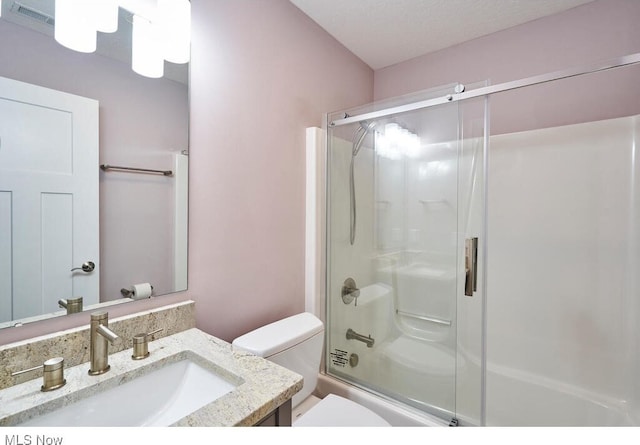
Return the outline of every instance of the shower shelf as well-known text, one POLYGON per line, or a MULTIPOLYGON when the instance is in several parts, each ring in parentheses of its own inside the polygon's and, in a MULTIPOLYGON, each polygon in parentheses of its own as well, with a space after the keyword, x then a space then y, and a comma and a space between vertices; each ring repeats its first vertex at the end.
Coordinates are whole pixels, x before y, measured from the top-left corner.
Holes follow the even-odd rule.
POLYGON ((420 203, 424 205, 431 205, 440 204, 449 205, 449 202, 446 200, 443 199, 439 200, 418 200, 419 202, 420 203))
POLYGON ((450 320, 446 320, 438 318, 415 314, 398 310, 396 310, 396 314, 406 316, 411 318, 420 319, 420 320, 432 322, 438 324, 449 326, 452 324, 450 320))

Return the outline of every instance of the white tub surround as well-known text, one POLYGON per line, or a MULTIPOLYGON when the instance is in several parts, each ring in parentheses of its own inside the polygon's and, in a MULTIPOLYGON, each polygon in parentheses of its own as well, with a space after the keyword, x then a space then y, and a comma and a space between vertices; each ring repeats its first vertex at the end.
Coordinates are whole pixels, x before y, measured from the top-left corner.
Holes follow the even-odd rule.
MULTIPOLYGON (((66 385, 58 390, 44 393, 40 391, 41 377, 0 391, 0 426, 18 426, 25 421, 63 407, 102 391, 118 386, 173 362, 186 358, 197 361, 236 386, 232 391, 172 424, 174 426, 250 426, 258 423, 279 407, 289 401, 303 386, 303 380, 301 376, 259 357, 235 349, 228 343, 193 328, 149 343, 150 356, 143 360, 131 360, 131 348, 110 355, 111 371, 98 376, 88 376, 88 363, 65 369, 66 385)), ((127 410, 127 401, 123 400, 121 408, 127 410)))

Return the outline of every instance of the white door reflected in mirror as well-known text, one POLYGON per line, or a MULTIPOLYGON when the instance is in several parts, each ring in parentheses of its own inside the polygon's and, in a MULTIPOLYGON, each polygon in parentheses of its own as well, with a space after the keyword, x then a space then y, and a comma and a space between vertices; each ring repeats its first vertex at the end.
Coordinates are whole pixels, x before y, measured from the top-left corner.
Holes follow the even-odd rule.
POLYGON ((98 101, 0 77, 0 238, 0 322, 29 317, 59 310, 58 299, 83 296, 85 305, 99 303, 99 264, 89 273, 71 270, 89 259, 99 259, 98 132, 98 101))

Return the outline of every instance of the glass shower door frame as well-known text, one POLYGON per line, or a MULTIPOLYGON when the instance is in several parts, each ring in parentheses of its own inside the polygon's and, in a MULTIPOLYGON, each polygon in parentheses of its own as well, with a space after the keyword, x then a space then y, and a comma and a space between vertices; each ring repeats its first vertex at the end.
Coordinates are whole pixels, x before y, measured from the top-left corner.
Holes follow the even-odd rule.
MULTIPOLYGON (((355 305, 351 308, 342 308, 339 314, 332 315, 332 305, 342 306, 343 302, 339 302, 340 295, 336 295, 344 292, 344 285, 339 289, 340 284, 333 279, 332 258, 335 254, 332 244, 332 238, 338 230, 332 227, 334 216, 332 205, 332 189, 336 182, 332 175, 331 166, 335 156, 339 156, 343 154, 334 154, 331 131, 334 127, 331 123, 331 115, 327 115, 327 174, 326 209, 327 215, 326 224, 327 274, 326 278, 327 300, 326 308, 327 332, 327 351, 325 363, 327 373, 386 398, 399 399, 406 404, 443 418, 457 418, 457 405, 466 406, 464 423, 475 424, 481 424, 481 402, 475 397, 471 403, 468 398, 460 397, 456 388, 460 380, 467 385, 473 379, 473 387, 478 389, 477 393, 481 394, 482 383, 477 372, 471 379, 467 376, 461 380, 458 376, 461 357, 456 345, 457 339, 457 325, 456 321, 458 308, 460 304, 461 293, 464 289, 464 278, 460 279, 464 266, 464 241, 467 237, 467 233, 461 233, 462 219, 455 209, 455 224, 453 230, 456 240, 454 264, 457 271, 454 287, 455 291, 453 315, 452 320, 448 323, 451 328, 453 337, 454 353, 452 360, 452 403, 448 410, 436 405, 429 405, 413 399, 409 393, 404 397, 392 393, 377 385, 373 385, 363 376, 358 377, 333 368, 349 369, 361 354, 354 353, 343 347, 334 347, 332 339, 336 336, 343 336, 345 333, 337 332, 333 324, 334 318, 343 317, 345 312, 350 310, 354 312, 355 305), (470 403, 474 408, 469 408, 470 403)), ((456 163, 454 176, 456 185, 455 195, 456 209, 460 206, 458 202, 461 197, 460 187, 467 185, 459 182, 462 168, 461 162, 465 150, 469 151, 468 144, 464 144, 464 135, 471 128, 464 124, 464 117, 459 104, 442 103, 455 114, 457 120, 455 128, 455 153, 456 163)), ((384 289, 377 285, 371 288, 360 289, 360 295, 361 307, 368 296, 367 292, 384 292, 384 289)), ((351 329, 353 331, 350 341, 359 341, 365 343, 367 338, 372 336, 367 332, 361 332, 351 329), (354 339, 354 334, 361 337, 354 339)), ((441 318, 424 316, 422 317, 414 317, 422 323, 439 323, 447 325, 446 321, 441 318)), ((378 237, 380 231, 378 227, 372 232, 375 234, 373 242, 377 246, 381 245, 378 237)), ((380 175, 379 159, 374 158, 374 175, 380 175)), ((442 205, 442 203, 431 202, 422 199, 422 206, 442 205)), ((472 315, 477 317, 482 311, 475 310, 464 314, 467 318, 472 315)), ((485 189, 484 184, 480 184, 481 195, 480 208, 483 204, 482 195, 485 189)), ((386 116, 383 109, 375 112, 379 118, 386 116)), ((477 306, 481 307, 484 294, 482 291, 482 297, 475 299, 479 301, 477 306)), ((396 313, 390 313, 390 318, 396 318, 403 315, 396 313)), ((475 325, 481 330, 481 320, 476 320, 475 325)), ((423 162, 423 169, 429 169, 429 162, 423 162)), ((482 338, 482 334, 475 332, 474 339, 482 338)), ((485 283, 480 269, 480 284, 485 283)), ((479 169, 484 167, 484 161, 480 159, 479 169)), ((408 339, 404 347, 411 347, 411 343, 408 339)), ((483 133, 485 124, 483 120, 480 127, 483 133)), ((486 112, 484 104, 481 105, 482 113, 486 112)), ((366 355, 367 351, 364 346, 360 348, 366 355)), ((423 362, 428 366, 428 358, 424 358, 423 362)), ((481 174, 480 181, 484 181, 485 175, 481 174)), ((484 219, 480 216, 479 223, 484 223, 484 219)), ((485 142, 483 137, 480 137, 481 145, 485 142)), ((379 224, 379 218, 374 217, 374 221, 379 224)), ((377 364, 380 368, 384 368, 378 360, 377 364)), ((481 251, 479 258, 482 262, 483 255, 481 251)), ((359 359, 361 366, 366 360, 359 359)), ((442 94, 443 89, 439 89, 437 94, 442 94)), ((355 129, 354 135, 358 134, 359 129, 355 129)), ((347 142, 347 147, 343 147, 343 151, 349 149, 347 142)), ((478 350, 478 346, 474 344, 474 350, 478 350)), ((484 248, 484 243, 481 243, 481 250, 484 248)), ((463 217, 468 218, 468 211, 463 217)), ((437 161, 430 163, 437 165, 437 161)), ((477 359, 482 361, 482 356, 477 359)), ((344 140, 349 139, 345 135, 344 140)), ((376 178, 374 185, 378 183, 376 178)), ((485 234, 481 231, 481 236, 485 234)))

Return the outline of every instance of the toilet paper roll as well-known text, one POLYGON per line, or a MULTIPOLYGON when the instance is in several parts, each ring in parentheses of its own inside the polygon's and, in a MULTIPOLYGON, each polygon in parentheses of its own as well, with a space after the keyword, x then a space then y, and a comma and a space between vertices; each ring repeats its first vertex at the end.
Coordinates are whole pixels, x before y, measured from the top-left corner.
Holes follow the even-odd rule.
POLYGON ((139 283, 141 284, 136 284, 132 286, 132 296, 131 294, 132 299, 137 300, 146 298, 150 298, 152 293, 152 286, 148 283, 139 283))

